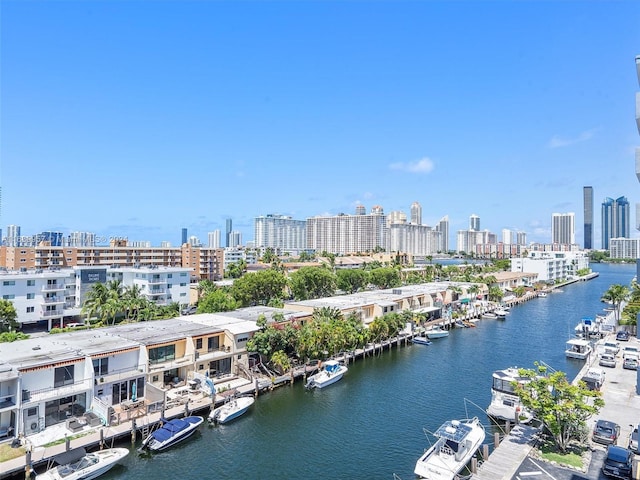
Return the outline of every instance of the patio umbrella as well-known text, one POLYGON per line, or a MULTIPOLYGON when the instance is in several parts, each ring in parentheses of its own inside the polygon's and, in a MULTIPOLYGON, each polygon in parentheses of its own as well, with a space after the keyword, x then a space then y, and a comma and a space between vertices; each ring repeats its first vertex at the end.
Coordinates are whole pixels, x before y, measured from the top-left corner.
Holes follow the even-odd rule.
POLYGON ((131 386, 131 401, 133 402, 137 401, 137 382, 134 382, 131 386))

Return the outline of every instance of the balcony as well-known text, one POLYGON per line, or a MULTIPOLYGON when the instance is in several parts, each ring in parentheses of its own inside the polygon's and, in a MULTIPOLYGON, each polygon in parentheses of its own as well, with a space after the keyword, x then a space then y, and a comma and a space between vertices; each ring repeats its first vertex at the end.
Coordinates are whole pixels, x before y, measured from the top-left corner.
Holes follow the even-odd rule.
POLYGON ((57 398, 67 397, 85 392, 91 387, 92 379, 86 379, 71 384, 58 387, 53 387, 34 390, 22 389, 22 403, 35 403, 50 400, 57 398))
POLYGON ((131 379, 136 378, 144 374, 144 366, 131 366, 133 367, 118 370, 114 370, 102 375, 95 374, 95 384, 98 385, 105 383, 111 383, 125 381, 131 379))
POLYGON ((151 285, 166 285, 166 280, 158 277, 159 278, 152 278, 148 280, 148 284, 151 285))
POLYGON ((158 288, 154 289, 151 289, 148 293, 148 295, 156 296, 158 295, 162 295, 166 294, 166 289, 158 288))
POLYGON ((17 398, 15 393, 6 393, 8 394, 0 395, 0 412, 1 412, 6 409, 10 409, 13 407, 15 407, 17 398))
POLYGON ((63 310, 45 310, 41 311, 41 317, 45 318, 58 317, 62 317, 64 314, 63 310))
POLYGON ((49 284, 43 285, 41 291, 46 292, 58 291, 62 291, 66 290, 66 285, 62 283, 59 284, 57 283, 53 284, 49 284))
POLYGON ((49 305, 56 304, 62 304, 66 303, 64 298, 59 298, 55 296, 51 296, 53 297, 44 297, 42 303, 49 305))

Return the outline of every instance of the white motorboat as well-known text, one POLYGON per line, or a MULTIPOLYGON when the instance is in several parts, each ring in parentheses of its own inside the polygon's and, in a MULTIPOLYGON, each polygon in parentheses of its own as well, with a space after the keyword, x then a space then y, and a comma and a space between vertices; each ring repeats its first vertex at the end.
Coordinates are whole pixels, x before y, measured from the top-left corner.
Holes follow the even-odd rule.
POLYGON ((412 339, 412 342, 416 344, 426 345, 430 345, 433 343, 425 336, 417 336, 412 339))
POLYGON ((328 360, 324 362, 321 371, 309 377, 305 386, 307 389, 318 388, 322 388, 330 385, 341 379, 348 370, 346 366, 334 360, 328 360))
POLYGON ((232 398, 221 406, 216 408, 211 411, 208 418, 209 422, 221 424, 227 423, 235 419, 244 414, 255 401, 253 397, 245 396, 232 398))
POLYGON ((498 317, 496 313, 491 311, 492 312, 485 312, 482 314, 482 318, 485 319, 497 319, 498 317))
POLYGON ((517 417, 518 422, 523 423, 528 423, 533 417, 531 413, 523 406, 518 396, 515 392, 514 383, 524 384, 530 382, 530 377, 521 377, 517 367, 511 367, 506 369, 494 371, 492 375, 491 402, 487 410, 488 415, 494 418, 507 421, 515 422, 517 417))
POLYGON ((129 450, 125 448, 112 448, 89 453, 82 447, 80 447, 63 453, 53 458, 57 465, 50 468, 45 472, 37 475, 37 480, 88 480, 96 478, 105 473, 115 466, 117 462, 129 454, 129 450))
POLYGON ((170 447, 184 440, 192 435, 204 420, 204 418, 199 416, 191 416, 183 418, 178 418, 170 420, 163 419, 163 426, 149 434, 143 441, 141 448, 145 448, 151 451, 160 451, 170 447))
POLYGON ((437 439, 434 445, 429 448, 417 461, 414 472, 419 478, 434 480, 453 480, 464 469, 485 439, 485 428, 475 416, 473 419, 455 420, 447 421, 433 434, 437 439))
POLYGON ((589 357, 592 352, 592 348, 591 344, 588 340, 573 338, 566 342, 566 348, 565 353, 568 358, 572 358, 581 360, 585 360, 589 357))
POLYGON ((430 329, 426 330, 425 333, 426 337, 430 340, 438 338, 441 338, 449 336, 449 331, 448 331, 444 329, 440 326, 435 326, 430 329))
POLYGON ((545 291, 540 291, 537 293, 537 297, 539 298, 543 298, 547 297, 547 292, 545 291))
POLYGON ((509 311, 503 308, 497 308, 494 312, 497 318, 501 319, 505 319, 506 317, 509 313, 509 311))

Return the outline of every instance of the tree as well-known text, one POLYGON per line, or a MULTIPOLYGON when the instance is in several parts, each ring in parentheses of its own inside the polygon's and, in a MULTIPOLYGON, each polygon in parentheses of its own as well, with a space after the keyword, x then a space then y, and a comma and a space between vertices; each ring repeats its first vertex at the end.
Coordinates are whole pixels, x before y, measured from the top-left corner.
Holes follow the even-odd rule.
POLYGON ((331 296, 335 293, 336 285, 336 276, 329 270, 325 268, 310 266, 305 266, 290 275, 289 285, 296 300, 306 300, 331 296))
POLYGON ((242 277, 246 270, 247 264, 246 260, 240 260, 237 262, 231 263, 226 270, 225 277, 230 278, 237 279, 242 277))
POLYGON ((382 267, 371 270, 369 274, 369 278, 370 282, 378 288, 382 289, 386 289, 395 287, 400 286, 400 278, 399 273, 396 269, 389 267, 382 267))
POLYGON ((542 367, 536 364, 538 370, 519 370, 520 376, 530 378, 531 382, 525 383, 514 382, 515 391, 521 399, 523 405, 533 413, 543 423, 546 430, 551 436, 558 449, 565 453, 573 440, 583 441, 582 435, 586 428, 586 420, 598 412, 604 405, 600 391, 589 390, 583 382, 573 385, 568 381, 564 372, 554 372, 547 375, 541 375, 547 371, 542 367))
POLYGON ((283 374, 288 371, 291 367, 291 362, 289 358, 285 352, 281 350, 277 350, 279 351, 274 352, 271 358, 271 364, 278 369, 281 374, 283 374))
POLYGON ((109 297, 109 291, 106 285, 100 282, 93 284, 91 289, 87 294, 81 312, 86 315, 88 323, 92 318, 96 318, 102 322, 104 319, 104 307, 109 297))
POLYGON ((621 304, 626 300, 630 293, 628 287, 619 284, 615 284, 610 286, 608 290, 603 294, 602 299, 611 303, 614 309, 616 321, 617 324, 620 319, 620 312, 621 304))
POLYGON ((210 313, 231 311, 237 309, 237 302, 231 294, 221 289, 216 289, 209 292, 202 297, 198 304, 197 313, 210 313))
POLYGON ((240 307, 260 305, 268 305, 272 299, 282 299, 284 294, 284 290, 287 283, 287 279, 283 273, 270 269, 249 274, 235 280, 231 288, 230 293, 238 303, 240 307))
POLYGON ((499 302, 502 300, 504 294, 501 288, 497 286, 493 286, 489 288, 488 296, 490 301, 499 302))
POLYGON ((19 328, 19 324, 16 320, 17 316, 17 313, 14 306, 12 302, 6 299, 0 299, 0 333, 9 332, 15 332, 19 328))
POLYGON ((337 288, 350 294, 355 293, 366 287, 368 283, 368 273, 362 269, 341 269, 336 272, 336 282, 337 288))

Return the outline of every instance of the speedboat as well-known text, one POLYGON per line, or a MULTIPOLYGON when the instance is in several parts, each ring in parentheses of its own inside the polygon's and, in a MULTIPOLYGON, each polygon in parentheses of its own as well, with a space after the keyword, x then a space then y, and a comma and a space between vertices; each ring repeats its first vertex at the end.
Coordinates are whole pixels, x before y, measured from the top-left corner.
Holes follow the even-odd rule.
POLYGON ((485 428, 475 416, 473 419, 456 420, 446 421, 433 435, 438 439, 417 461, 414 472, 419 478, 434 480, 453 480, 464 469, 485 439, 485 428))
POLYGON ((43 473, 37 475, 37 480, 88 480, 96 478, 110 470, 117 462, 129 454, 129 450, 125 448, 111 448, 89 453, 82 447, 80 447, 63 453, 54 457, 53 461, 57 464, 43 473))
POLYGON ((204 418, 199 416, 188 416, 190 417, 171 419, 173 420, 160 419, 163 423, 162 427, 152 432, 143 440, 141 448, 145 448, 151 451, 160 451, 170 447, 184 440, 193 434, 201 423, 203 423, 204 418))
POLYGON ((214 409, 210 412, 208 419, 211 423, 225 424, 244 414, 255 401, 253 397, 245 396, 233 398, 221 406, 214 409))
POLYGON ((507 314, 509 313, 508 311, 502 308, 497 308, 494 312, 497 318, 501 319, 505 319, 507 314))
POLYGON ((488 415, 494 418, 507 421, 517 421, 521 423, 528 423, 533 417, 531 413, 523 407, 519 397, 515 392, 514 383, 524 384, 530 382, 530 377, 521 377, 517 367, 511 367, 506 369, 494 371, 492 375, 491 402, 487 410, 488 415))
POLYGON ((432 342, 425 336, 417 336, 412 339, 412 342, 416 344, 427 345, 431 345, 432 342))
POLYGON ((537 293, 537 297, 539 298, 543 298, 547 297, 547 292, 545 291, 540 291, 537 293))
POLYGON ((485 312, 482 314, 482 318, 487 319, 497 319, 498 317, 496 313, 492 312, 485 312))
POLYGON ((591 344, 588 340, 573 338, 566 342, 566 348, 565 353, 568 358, 572 358, 580 360, 585 360, 589 357, 592 352, 592 348, 591 344))
POLYGON ((317 388, 322 388, 332 384, 341 379, 348 370, 346 366, 334 360, 327 360, 323 365, 321 371, 309 377, 304 387, 308 389, 317 388))
POLYGON ((432 339, 441 338, 449 336, 449 332, 441 327, 442 326, 435 326, 425 331, 425 335, 426 335, 428 339, 432 339))

